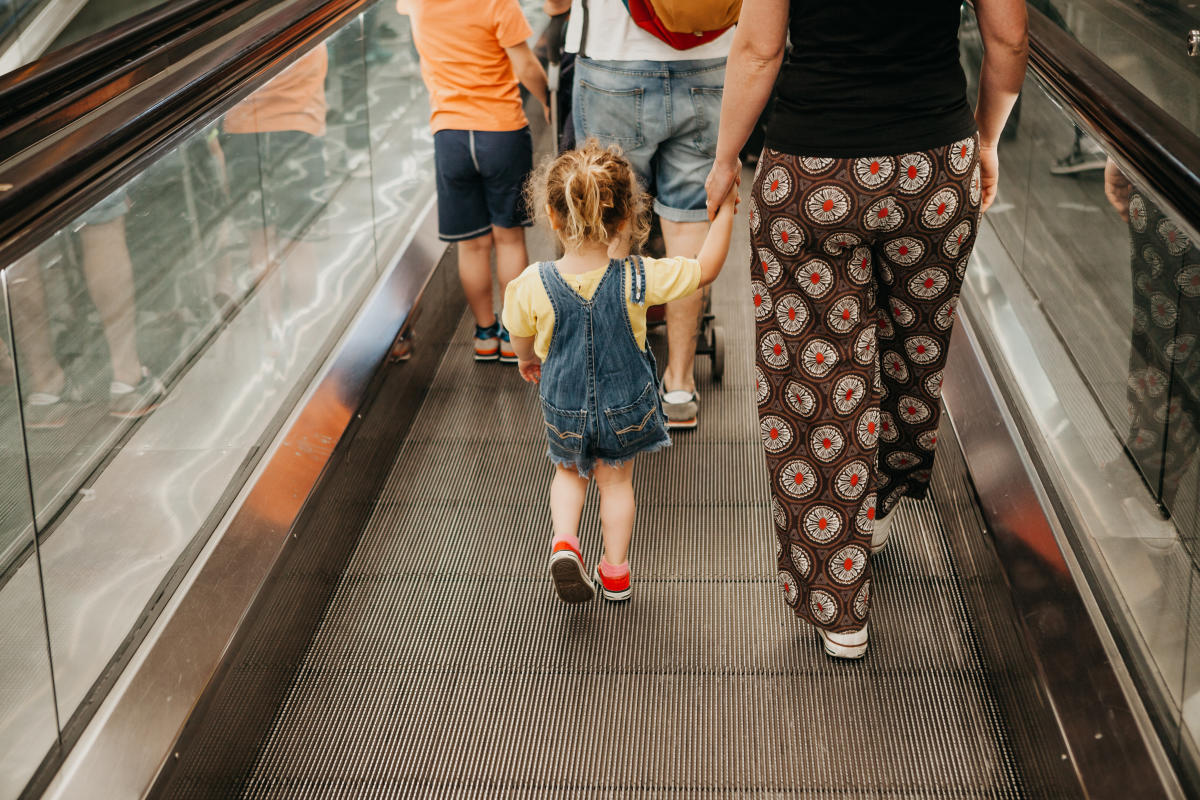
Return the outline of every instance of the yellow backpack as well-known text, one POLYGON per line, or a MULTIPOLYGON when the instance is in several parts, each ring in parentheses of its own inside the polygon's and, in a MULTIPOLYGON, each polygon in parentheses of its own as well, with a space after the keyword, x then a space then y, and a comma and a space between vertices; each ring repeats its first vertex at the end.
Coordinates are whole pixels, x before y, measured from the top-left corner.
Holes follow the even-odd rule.
POLYGON ((671 32, 697 34, 710 31, 723 30, 737 23, 742 0, 647 0, 664 27, 671 32))

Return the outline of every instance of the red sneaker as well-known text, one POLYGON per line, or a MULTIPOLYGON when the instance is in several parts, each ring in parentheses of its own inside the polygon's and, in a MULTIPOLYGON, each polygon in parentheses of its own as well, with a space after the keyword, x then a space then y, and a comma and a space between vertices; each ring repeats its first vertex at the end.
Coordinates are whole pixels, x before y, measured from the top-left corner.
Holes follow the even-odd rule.
POLYGON ((604 574, 598 564, 594 574, 596 583, 600 586, 601 593, 605 600, 613 602, 627 601, 631 596, 631 585, 630 572, 626 562, 623 574, 614 577, 604 574))
POLYGON ((595 596, 595 588, 587 573, 582 556, 575 543, 562 538, 553 543, 549 564, 549 569, 556 593, 566 603, 581 603, 590 601, 595 596))

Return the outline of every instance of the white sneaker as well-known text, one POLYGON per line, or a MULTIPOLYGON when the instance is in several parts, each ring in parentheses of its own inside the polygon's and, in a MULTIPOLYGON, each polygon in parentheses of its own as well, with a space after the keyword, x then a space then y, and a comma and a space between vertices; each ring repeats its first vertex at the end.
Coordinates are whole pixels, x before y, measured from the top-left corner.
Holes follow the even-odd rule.
POLYGON ((894 519, 895 512, 894 509, 888 516, 881 520, 876 520, 873 527, 870 547, 873 554, 878 554, 884 549, 890 536, 892 523, 894 519))
POLYGON ((826 654, 832 657, 847 659, 860 659, 866 654, 868 640, 868 628, 865 624, 861 630, 838 633, 831 632, 817 628, 818 633, 823 642, 826 654))

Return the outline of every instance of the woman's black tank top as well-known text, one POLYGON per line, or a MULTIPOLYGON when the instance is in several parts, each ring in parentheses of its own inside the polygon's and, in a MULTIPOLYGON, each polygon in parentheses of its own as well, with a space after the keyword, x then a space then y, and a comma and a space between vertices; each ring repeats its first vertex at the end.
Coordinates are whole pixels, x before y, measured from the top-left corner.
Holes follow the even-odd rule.
POLYGON ((897 154, 934 148, 969 136, 977 130, 966 94, 966 81, 959 59, 958 34, 961 0, 907 0, 883 3, 876 0, 791 0, 789 28, 792 47, 777 80, 767 132, 767 147, 793 155, 843 157, 897 154))

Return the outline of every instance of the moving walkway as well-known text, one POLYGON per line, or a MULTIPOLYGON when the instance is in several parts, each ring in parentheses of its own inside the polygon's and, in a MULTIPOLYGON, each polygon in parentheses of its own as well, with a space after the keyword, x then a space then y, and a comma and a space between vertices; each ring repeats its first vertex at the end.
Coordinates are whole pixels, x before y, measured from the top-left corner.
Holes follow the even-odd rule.
MULTIPOLYGON (((705 423, 640 466, 635 601, 567 608, 554 600, 543 571, 548 525, 534 395, 509 367, 473 364, 454 250, 436 241, 425 101, 402 20, 380 6, 401 38, 375 42, 366 2, 287 0, 178 25, 162 9, 131 22, 149 49, 52 73, 72 85, 88 125, 65 125, 29 89, 40 73, 0 79, 0 131, 0 251, 5 295, 0 392, 3 493, 0 686, 1 796, 90 797, 727 796, 1029 798, 1189 796, 1198 787, 1190 725, 1191 516, 1193 465, 1174 451, 1190 376, 1170 366, 1158 450, 1135 451, 1124 401, 1138 297, 1128 262, 1129 228, 1105 203, 1103 180, 1050 176, 1047 155, 1069 146, 1078 127, 1113 157, 1114 167, 1184 235, 1195 228, 1196 136, 1096 58, 1035 12, 1033 70, 1005 150, 1003 194, 980 234, 944 388, 947 411, 931 499, 901 508, 895 540, 877 562, 871 652, 861 664, 829 661, 777 597, 767 488, 750 388, 752 323, 735 264, 719 278, 713 302, 729 338, 723 382, 698 363, 705 423), (255 163, 237 165, 224 118, 315 52, 327 59, 320 172, 294 169, 298 153, 259 144, 255 163), (133 325, 137 358, 155 378, 131 414, 114 415, 109 380, 121 366, 120 324, 133 325), (284 197, 301 200, 301 224, 283 227, 272 205, 284 197), (35 393, 71 404, 61 426, 33 401, 35 393), (55 395, 55 363, 74 388, 55 395), (392 49, 390 61, 366 57, 373 45, 392 49)), ((979 59, 969 11, 962 38, 965 64, 979 59)), ((593 507, 583 522, 585 548, 595 552, 599 526, 593 507)), ((550 257, 551 242, 532 237, 531 257, 550 257)), ((1176 320, 1195 312, 1180 284, 1176 320)))

